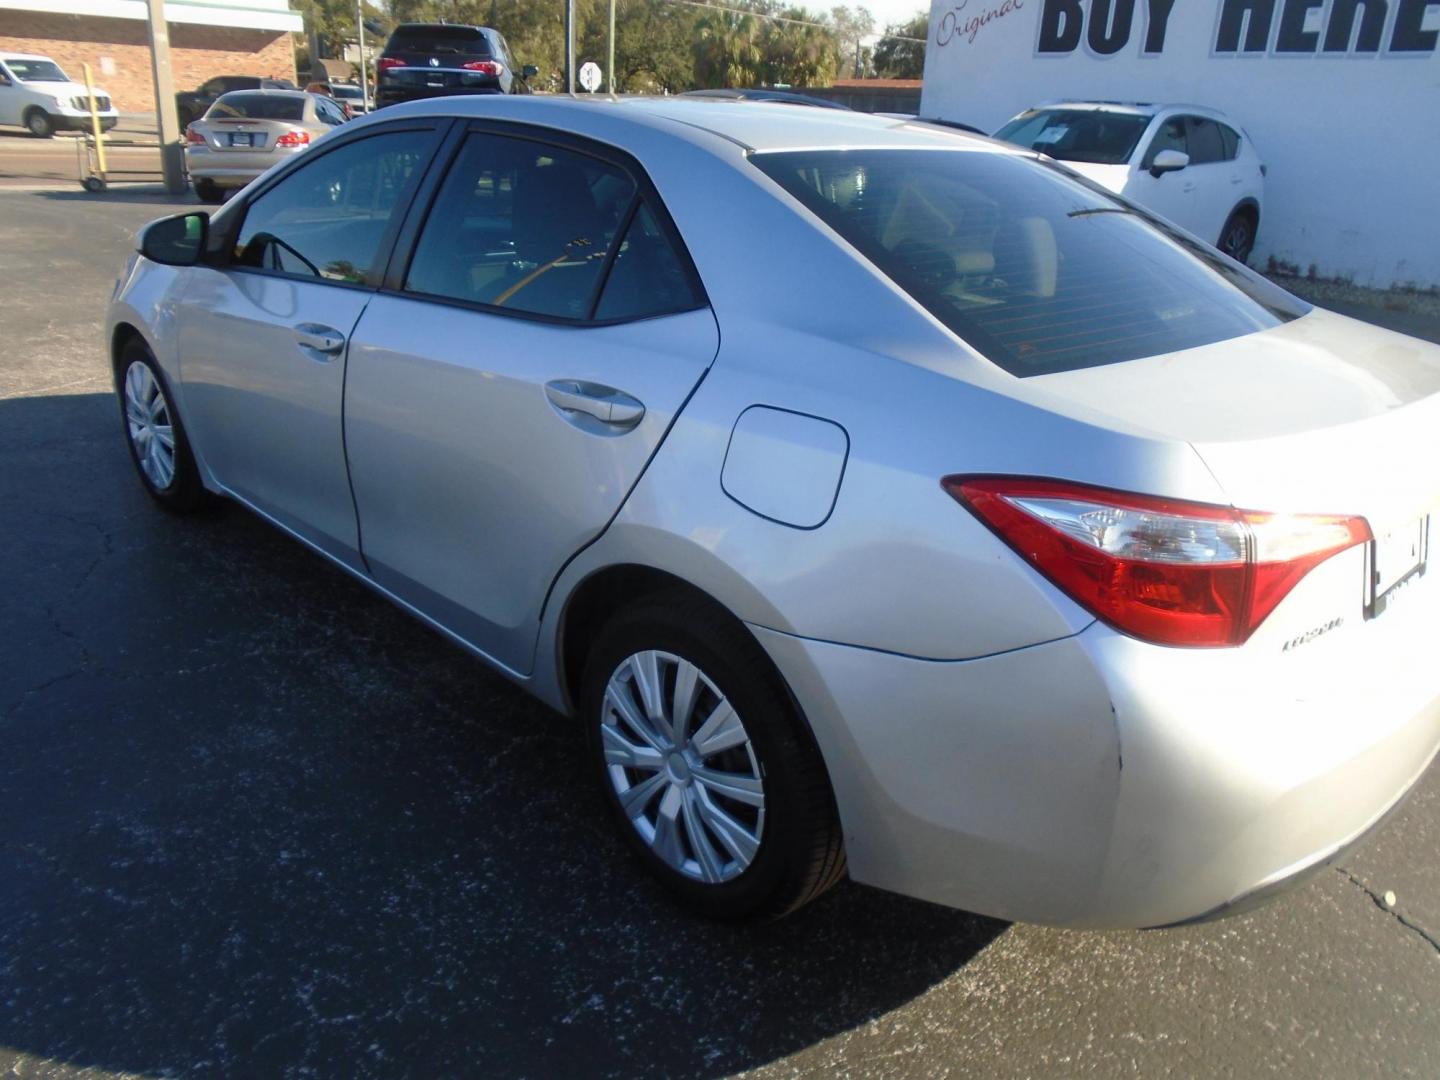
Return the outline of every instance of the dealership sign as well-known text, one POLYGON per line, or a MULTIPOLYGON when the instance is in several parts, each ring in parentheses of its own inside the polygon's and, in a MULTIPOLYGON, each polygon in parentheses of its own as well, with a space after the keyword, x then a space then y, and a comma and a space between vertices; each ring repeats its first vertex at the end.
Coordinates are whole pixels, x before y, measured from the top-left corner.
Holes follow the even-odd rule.
POLYGON ((1254 263, 1273 261, 1362 284, 1440 286, 1440 216, 1434 209, 1434 177, 1440 174, 1440 0, 935 0, 931 13, 921 113, 995 129, 1017 113, 1042 101, 1067 100, 1191 103, 1220 108, 1238 122, 1268 167, 1266 195, 1254 263))

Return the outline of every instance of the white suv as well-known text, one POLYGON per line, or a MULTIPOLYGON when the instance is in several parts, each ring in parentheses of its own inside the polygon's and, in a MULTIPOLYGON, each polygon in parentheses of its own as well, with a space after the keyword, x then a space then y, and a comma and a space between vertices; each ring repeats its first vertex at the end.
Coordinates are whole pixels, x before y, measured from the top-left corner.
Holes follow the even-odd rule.
MULTIPOLYGON (((87 130, 91 123, 88 97, 83 83, 73 82, 52 59, 40 55, 0 54, 0 125, 24 126, 36 137, 48 138, 58 130, 87 130)), ((118 114, 108 93, 97 86, 95 94, 102 130, 108 131, 118 123, 118 114)))
POLYGON ((1215 245, 1226 254, 1244 263, 1251 253, 1261 218, 1265 169, 1247 132, 1217 110, 1191 105, 1162 105, 1107 102, 1057 102, 1043 104, 1020 114, 994 133, 995 137, 1043 153, 1115 193, 1124 196, 1215 245))

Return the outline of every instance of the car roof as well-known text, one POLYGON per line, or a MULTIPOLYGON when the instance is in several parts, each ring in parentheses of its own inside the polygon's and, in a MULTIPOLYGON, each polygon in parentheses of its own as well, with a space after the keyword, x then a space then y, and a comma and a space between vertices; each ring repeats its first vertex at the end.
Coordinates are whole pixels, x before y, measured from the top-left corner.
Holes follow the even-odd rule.
POLYGON ((405 115, 446 116, 504 119, 584 133, 602 124, 610 131, 617 122, 640 129, 658 130, 676 138, 699 141, 701 132, 717 136, 745 149, 762 152, 787 149, 896 148, 974 149, 1023 154, 1030 152, 955 130, 846 110, 802 108, 789 104, 680 96, 528 95, 524 96, 478 95, 432 98, 390 106, 357 123, 371 124, 405 115))
POLYGON ((28 54, 16 52, 0 52, 0 61, 19 60, 32 60, 47 61, 58 64, 52 57, 39 54, 28 54))
POLYGON ((1099 100, 1085 101, 1063 100, 1048 100, 1035 105, 1033 109, 1063 109, 1105 111, 1154 117, 1161 114, 1176 112, 1201 115, 1215 119, 1226 119, 1225 113, 1211 107, 1190 103, 1158 103, 1099 100))

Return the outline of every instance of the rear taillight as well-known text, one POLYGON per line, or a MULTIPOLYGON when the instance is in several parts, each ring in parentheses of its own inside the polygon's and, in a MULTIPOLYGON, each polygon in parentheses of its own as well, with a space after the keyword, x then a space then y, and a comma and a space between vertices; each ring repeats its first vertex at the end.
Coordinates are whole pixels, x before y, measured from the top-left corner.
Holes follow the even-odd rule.
POLYGON ((275 147, 294 147, 308 145, 310 138, 309 133, 303 130, 295 129, 280 135, 275 142, 275 147))
POLYGON ((377 72, 383 72, 407 66, 404 60, 393 57, 381 57, 377 62, 377 72))
POLYGON ((1018 478, 950 476, 941 481, 946 491, 968 508, 1018 554, 1083 607, 1118 630, 1152 643, 1185 646, 1229 646, 1242 644, 1309 571, 1333 555, 1372 538, 1368 523, 1361 517, 1271 514, 1121 492, 1057 481, 1018 478))
POLYGON ((504 73, 504 65, 495 61, 471 61, 460 65, 465 70, 477 72, 498 77, 504 73))
POLYGON ((185 133, 185 142, 188 144, 195 144, 204 145, 206 141, 205 137, 198 132, 191 126, 187 126, 185 133))

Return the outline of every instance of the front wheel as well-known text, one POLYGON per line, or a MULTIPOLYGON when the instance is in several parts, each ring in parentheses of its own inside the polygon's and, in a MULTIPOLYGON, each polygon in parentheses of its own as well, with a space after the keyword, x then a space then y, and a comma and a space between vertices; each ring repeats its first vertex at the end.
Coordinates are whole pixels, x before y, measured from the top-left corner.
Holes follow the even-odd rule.
POLYGON ((816 898, 843 877, 845 862, 838 819, 823 761, 776 671, 746 628, 701 598, 680 592, 645 599, 612 620, 601 632, 587 664, 581 708, 590 750, 604 797, 626 842, 656 878, 687 907, 709 917, 731 920, 780 917, 816 898))
POLYGON ((25 116, 25 126, 34 137, 46 139, 51 138, 54 133, 54 125, 50 117, 42 109, 33 109, 25 116))
POLYGON ((124 347, 118 367, 120 407, 125 434, 132 461, 148 493, 164 508, 176 511, 191 511, 203 505, 207 499, 186 434, 153 356, 143 342, 135 338, 124 347))

